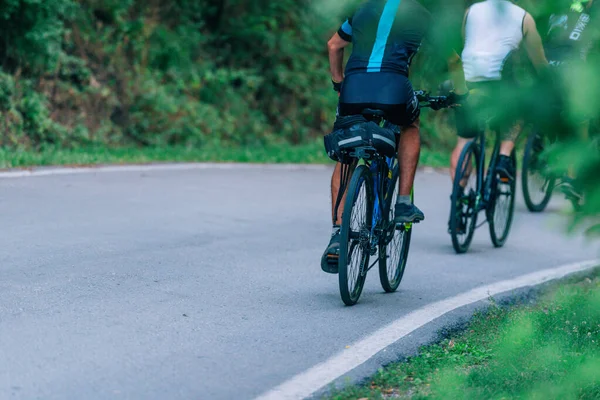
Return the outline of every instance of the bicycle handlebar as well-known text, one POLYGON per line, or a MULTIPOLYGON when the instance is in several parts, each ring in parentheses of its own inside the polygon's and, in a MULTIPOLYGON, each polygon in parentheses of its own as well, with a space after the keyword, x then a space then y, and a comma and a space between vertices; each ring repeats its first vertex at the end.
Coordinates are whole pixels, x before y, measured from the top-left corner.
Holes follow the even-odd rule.
POLYGON ((418 90, 414 92, 416 97, 419 102, 420 108, 427 107, 437 110, 450 107, 456 104, 449 104, 449 96, 430 96, 428 92, 424 90, 418 90))

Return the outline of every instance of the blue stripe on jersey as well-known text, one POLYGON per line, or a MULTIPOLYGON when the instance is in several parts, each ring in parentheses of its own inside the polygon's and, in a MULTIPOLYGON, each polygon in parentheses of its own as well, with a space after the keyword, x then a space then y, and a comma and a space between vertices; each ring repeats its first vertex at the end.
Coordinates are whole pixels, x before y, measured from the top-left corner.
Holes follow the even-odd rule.
POLYGON ((367 68, 367 72, 380 72, 383 59, 388 38, 392 28, 398 8, 400 4, 401 0, 387 0, 379 22, 376 39, 369 61, 367 68))
POLYGON ((352 36, 352 27, 347 19, 342 25, 341 28, 343 32, 350 36, 352 36))

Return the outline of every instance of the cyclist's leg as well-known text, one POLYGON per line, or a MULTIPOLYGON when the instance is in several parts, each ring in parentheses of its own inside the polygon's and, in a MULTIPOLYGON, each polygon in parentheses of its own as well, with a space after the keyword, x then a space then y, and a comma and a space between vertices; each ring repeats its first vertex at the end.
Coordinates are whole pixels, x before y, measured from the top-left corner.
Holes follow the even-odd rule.
POLYGON ((520 120, 509 124, 510 121, 499 121, 490 125, 490 129, 495 133, 500 133, 501 139, 499 157, 496 166, 496 170, 500 177, 511 180, 515 179, 516 171, 516 167, 511 156, 515 146, 515 141, 522 129, 522 121, 520 120))
POLYGON ((501 177, 509 179, 515 179, 516 171, 516 167, 511 156, 515 147, 515 143, 523 129, 523 120, 519 120, 511 125, 506 125, 502 124, 496 128, 499 129, 502 136, 499 153, 499 159, 497 165, 497 170, 501 177))
POLYGON ((420 154, 420 120, 418 119, 410 124, 402 127, 401 133, 398 142, 398 148, 399 178, 399 196, 410 196, 414 183, 415 176, 420 154))
POLYGON ((467 103, 455 109, 454 113, 455 119, 455 124, 457 136, 457 143, 451 154, 450 165, 450 172, 452 183, 455 177, 459 158, 465 146, 477 136, 478 132, 478 128, 473 109, 467 103))
POLYGON ((410 222, 418 222, 424 219, 424 214, 412 202, 411 193, 413 189, 416 172, 419 160, 421 144, 420 135, 420 109, 410 81, 406 78, 405 87, 405 95, 404 99, 405 103, 399 106, 392 122, 402 127, 398 143, 399 183, 399 193, 395 207, 395 223, 400 224, 410 222))
MULTIPOLYGON (((454 113, 455 119, 455 124, 457 136, 457 143, 451 155, 450 164, 450 176, 453 183, 458 169, 464 167, 458 165, 460 157, 465 147, 476 138, 480 131, 479 127, 480 123, 478 119, 480 110, 478 110, 477 105, 473 106, 467 102, 460 107, 456 108, 454 113)), ((467 186, 468 180, 473 168, 472 160, 468 160, 467 169, 460 184, 463 189, 467 186)), ((459 218, 457 230, 460 234, 465 233, 466 227, 465 222, 463 218, 459 218)), ((451 233, 452 211, 453 207, 451 205, 448 223, 448 232, 451 233)), ((449 198, 452 202, 452 193, 449 198)))
MULTIPOLYGON (((335 209, 341 184, 342 163, 337 162, 334 168, 331 180, 332 230, 330 240, 321 258, 321 267, 324 272, 337 274, 338 270, 337 261, 339 257, 340 237, 341 216, 343 213, 345 194, 338 207, 338 212, 335 216, 335 209)), ((340 104, 338 103, 336 114, 336 118, 340 116, 340 104)))
MULTIPOLYGON (((343 213, 346 194, 345 192, 339 203, 337 215, 335 215, 335 208, 338 201, 339 192, 342 184, 341 180, 342 176, 342 164, 338 162, 335 166, 331 180, 331 216, 332 214, 333 231, 339 230, 339 226, 341 225, 341 220, 343 213)), ((337 106, 336 117, 360 114, 364 106, 344 103, 340 101, 337 106)))
POLYGON ((341 180, 342 164, 338 162, 335 166, 332 176, 331 181, 331 201, 332 211, 331 211, 333 226, 338 228, 341 224, 341 217, 343 213, 345 198, 347 193, 344 193, 342 198, 338 207, 337 215, 335 215, 335 208, 339 194, 341 184, 341 180))
POLYGON ((503 135, 503 139, 501 143, 500 150, 500 155, 502 155, 510 157, 515 147, 515 143, 522 131, 524 126, 523 120, 517 120, 511 127, 506 129, 507 132, 503 135))
MULTIPOLYGON (((337 162, 334 168, 331 180, 331 202, 332 206, 331 210, 333 229, 333 233, 335 234, 341 224, 341 215, 343 214, 343 210, 345 197, 345 192, 344 197, 340 202, 337 215, 335 215, 335 209, 340 188, 341 184, 341 178, 342 164, 339 162, 337 162)), ((339 101, 336 110, 336 119, 340 114, 340 104, 339 101)))
POLYGON ((345 193, 339 205, 337 217, 335 214, 335 208, 341 184, 341 178, 342 164, 338 162, 335 166, 331 181, 332 211, 332 221, 333 225, 330 240, 321 258, 321 267, 324 272, 331 273, 338 273, 338 267, 337 262, 339 257, 340 239, 340 233, 341 217, 343 213, 344 202, 346 194, 345 193))
POLYGON ((515 147, 515 143, 523 128, 524 122, 523 122, 521 106, 523 101, 521 92, 514 82, 509 80, 502 84, 495 84, 491 86, 491 101, 490 105, 493 107, 490 113, 493 117, 490 123, 490 130, 500 135, 501 142, 499 152, 499 157, 496 168, 501 177, 511 180, 515 178, 516 172, 516 167, 511 156, 515 147))

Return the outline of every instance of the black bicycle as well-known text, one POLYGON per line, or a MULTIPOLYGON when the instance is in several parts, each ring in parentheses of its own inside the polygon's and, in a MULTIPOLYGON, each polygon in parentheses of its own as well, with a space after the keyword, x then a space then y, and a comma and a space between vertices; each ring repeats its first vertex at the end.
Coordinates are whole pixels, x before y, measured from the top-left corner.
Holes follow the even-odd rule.
MULTIPOLYGON (((394 223, 394 207, 398 194, 399 171, 397 158, 381 155, 374 147, 363 146, 354 148, 347 154, 351 161, 341 165, 341 185, 333 214, 338 216, 338 209, 346 193, 342 217, 339 258, 338 263, 340 294, 345 305, 355 305, 360 298, 368 271, 378 264, 381 285, 387 293, 396 291, 403 277, 407 262, 413 225, 409 223, 396 227, 394 223), (375 261, 370 265, 371 257, 376 257, 375 261)), ((424 91, 414 91, 421 106, 436 109, 447 107, 447 96, 430 96, 424 91)), ((375 122, 381 126, 385 126, 386 122, 381 111, 374 110, 364 110, 363 115, 369 120, 375 122)))
MULTIPOLYGON (((460 155, 454 180, 451 198, 451 207, 449 228, 454 249, 459 254, 468 251, 476 229, 482 225, 477 226, 478 213, 485 211, 492 243, 496 248, 504 245, 508 237, 512 223, 514 211, 516 185, 515 180, 502 179, 496 172, 496 166, 499 158, 500 138, 498 133, 487 170, 485 172, 485 153, 486 145, 485 130, 483 126, 479 135, 472 141, 466 145, 460 155)), ((515 151, 510 155, 516 167, 515 151)))

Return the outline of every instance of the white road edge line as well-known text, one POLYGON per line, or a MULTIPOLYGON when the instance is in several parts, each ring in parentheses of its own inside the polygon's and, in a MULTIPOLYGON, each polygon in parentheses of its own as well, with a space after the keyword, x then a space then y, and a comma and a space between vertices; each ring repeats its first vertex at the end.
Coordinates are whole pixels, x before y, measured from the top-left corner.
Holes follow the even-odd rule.
POLYGON ((34 177, 58 175, 85 174, 115 172, 140 172, 163 171, 181 171, 214 169, 223 170, 259 169, 278 170, 321 170, 332 169, 334 165, 318 164, 262 164, 240 163, 167 163, 163 164, 144 164, 113 166, 109 165, 103 166, 81 167, 40 167, 29 169, 20 169, 16 170, 0 171, 0 178, 15 178, 34 177))
MULTIPOLYGON (((245 170, 243 169, 264 170, 297 171, 304 170, 320 171, 333 169, 333 164, 268 164, 246 163, 165 163, 163 164, 143 164, 121 165, 102 165, 86 167, 38 167, 23 169, 19 169, 0 171, 0 179, 8 179, 62 175, 126 172, 178 171, 205 170, 245 170)), ((437 172, 436 168, 428 167, 423 167, 418 169, 424 173, 429 174, 437 172)))
POLYGON ((536 272, 519 277, 476 288, 472 290, 444 300, 430 304, 407 315, 395 321, 353 344, 347 349, 259 396, 255 400, 275 400, 304 399, 348 372, 362 364, 380 351, 419 328, 453 310, 488 298, 494 295, 525 287, 537 285, 564 277, 570 274, 590 269, 600 264, 600 260, 591 260, 536 272))

